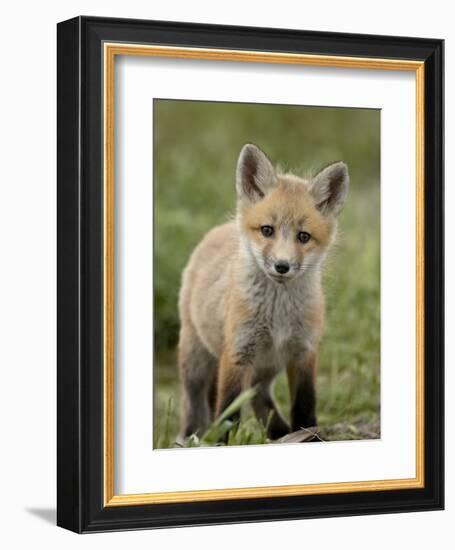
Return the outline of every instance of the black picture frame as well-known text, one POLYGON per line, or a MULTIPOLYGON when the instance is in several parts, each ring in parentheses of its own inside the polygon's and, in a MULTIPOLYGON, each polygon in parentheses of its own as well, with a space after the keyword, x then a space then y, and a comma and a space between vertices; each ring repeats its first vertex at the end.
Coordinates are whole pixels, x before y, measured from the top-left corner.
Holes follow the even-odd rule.
POLYGON ((302 31, 89 17, 78 17, 58 24, 58 194, 58 242, 58 388, 58 488, 57 525, 79 533, 146 528, 404 512, 442 509, 444 500, 444 347, 443 132, 443 81, 444 45, 442 40, 302 31), (424 382, 425 484, 423 488, 329 494, 108 507, 104 505, 103 420, 103 185, 102 46, 103 42, 124 42, 217 48, 423 61, 425 70, 424 107, 425 112, 424 265, 424 382))

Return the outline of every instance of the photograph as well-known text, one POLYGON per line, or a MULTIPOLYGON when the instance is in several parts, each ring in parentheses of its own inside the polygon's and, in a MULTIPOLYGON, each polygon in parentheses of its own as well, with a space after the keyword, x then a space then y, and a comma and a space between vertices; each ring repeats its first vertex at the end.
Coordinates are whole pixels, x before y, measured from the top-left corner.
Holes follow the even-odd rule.
POLYGON ((57 525, 78 533, 278 521, 439 510, 444 508, 444 352, 443 125, 444 40, 403 34, 368 34, 260 27, 255 17, 250 26, 82 16, 61 21, 57 28, 57 399, 57 525))
POLYGON ((381 438, 380 393, 380 197, 381 109, 163 99, 153 98, 154 243, 154 302, 153 441, 154 449, 300 443, 376 439, 381 438))
POLYGON ((1 538, 3 549, 108 550, 256 550, 278 550, 287 544, 334 550, 447 550, 455 536, 455 482, 449 465, 455 462, 455 408, 446 399, 455 383, 455 349, 449 336, 455 332, 455 291, 445 281, 455 280, 455 248, 447 237, 455 233, 455 169, 449 153, 454 147, 455 27, 449 2, 383 2, 362 6, 354 0, 319 2, 220 2, 81 0, 38 2, 25 1, 4 3, 0 132, 4 143, 1 165, 1 363, 4 375, 0 403, 2 419, 1 538))

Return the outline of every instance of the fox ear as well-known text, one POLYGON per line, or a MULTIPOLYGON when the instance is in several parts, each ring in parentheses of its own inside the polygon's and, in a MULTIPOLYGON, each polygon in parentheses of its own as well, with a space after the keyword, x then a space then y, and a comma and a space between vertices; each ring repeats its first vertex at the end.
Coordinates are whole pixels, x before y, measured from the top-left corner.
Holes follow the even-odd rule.
POLYGON ((263 198, 266 194, 277 182, 275 171, 268 157, 257 147, 251 144, 245 144, 242 149, 239 156, 236 173, 236 186, 237 194, 240 199, 246 198, 249 202, 255 202, 263 198))
POLYGON ((317 208, 324 214, 332 214, 336 215, 340 212, 344 205, 347 195, 349 183, 349 177, 347 165, 342 162, 336 162, 324 168, 310 181, 310 191, 315 201, 317 208))

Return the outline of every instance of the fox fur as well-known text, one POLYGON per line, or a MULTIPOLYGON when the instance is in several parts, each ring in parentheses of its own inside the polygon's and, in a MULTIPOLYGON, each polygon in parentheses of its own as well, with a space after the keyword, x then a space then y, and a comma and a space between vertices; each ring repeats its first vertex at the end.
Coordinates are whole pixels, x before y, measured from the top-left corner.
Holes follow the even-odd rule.
POLYGON ((182 385, 181 440, 193 433, 201 435, 214 417, 218 415, 247 387, 253 385, 257 389, 252 405, 257 417, 268 424, 268 436, 274 439, 298 429, 317 425, 315 382, 320 342, 323 333, 325 303, 321 280, 322 267, 328 251, 336 236, 337 217, 346 199, 349 179, 347 166, 341 161, 330 164, 313 177, 305 179, 276 170, 267 156, 256 145, 246 144, 240 152, 236 173, 237 208, 235 220, 215 228, 208 232, 194 251, 183 273, 179 302, 179 310, 181 323, 178 359, 182 385), (290 427, 279 413, 271 392, 271 381, 282 368, 287 370, 291 397, 290 427))

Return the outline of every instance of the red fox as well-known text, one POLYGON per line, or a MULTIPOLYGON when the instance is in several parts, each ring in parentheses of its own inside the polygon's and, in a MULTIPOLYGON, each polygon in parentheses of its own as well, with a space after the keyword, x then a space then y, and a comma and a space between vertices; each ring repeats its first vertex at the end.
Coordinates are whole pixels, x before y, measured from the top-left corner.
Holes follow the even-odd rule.
POLYGON ((219 415, 248 385, 257 387, 252 403, 256 416, 268 426, 268 438, 275 439, 298 429, 317 425, 316 410, 315 379, 320 341, 323 332, 325 303, 321 282, 321 268, 329 248, 335 239, 338 215, 346 199, 349 179, 347 165, 338 161, 324 168, 314 177, 305 179, 275 170, 267 155, 254 145, 246 144, 240 152, 236 172, 237 211, 235 220, 210 230, 194 251, 183 273, 179 302, 179 310, 181 323, 178 358, 183 394, 179 441, 194 433, 202 435, 214 416, 219 415), (287 370, 291 398, 290 427, 279 413, 271 393, 272 381, 281 368, 287 370))

